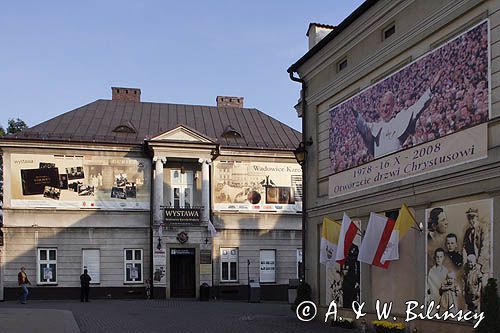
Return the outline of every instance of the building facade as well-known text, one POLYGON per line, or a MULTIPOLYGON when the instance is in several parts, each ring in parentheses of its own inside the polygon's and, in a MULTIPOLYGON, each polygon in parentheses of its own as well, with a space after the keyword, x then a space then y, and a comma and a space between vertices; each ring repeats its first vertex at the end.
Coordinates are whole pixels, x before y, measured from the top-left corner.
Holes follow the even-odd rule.
MULTIPOLYGON (((432 301, 445 307, 453 303, 456 309, 479 312, 482 289, 490 277, 499 278, 498 265, 499 248, 494 242, 500 235, 494 224, 500 213, 500 116, 498 87, 499 71, 500 1, 412 1, 366 1, 319 42, 315 38, 313 29, 309 26, 310 50, 288 69, 291 79, 301 84, 301 98, 296 108, 303 121, 303 143, 311 139, 312 145, 306 145, 307 155, 305 171, 305 256, 306 280, 312 287, 314 301, 324 306, 335 300, 348 311, 353 300, 366 302, 367 320, 375 319, 375 301, 393 302, 393 313, 401 320, 406 317, 406 301, 415 300, 428 308, 432 301), (341 221, 344 212, 359 222, 362 233, 366 231, 371 212, 395 220, 403 203, 408 205, 418 221, 399 242, 399 258, 385 269, 357 261, 360 243, 351 248, 352 260, 343 267, 328 267, 319 263, 320 242, 323 218, 341 221), (448 282, 453 288, 443 288, 448 282)), ((472 330, 471 323, 434 320, 421 320, 408 323, 410 330, 444 332, 449 330, 468 332, 472 330)))
POLYGON ((32 283, 31 298, 77 298, 79 294, 79 277, 85 267, 91 276, 91 297, 145 297, 147 284, 151 285, 154 297, 200 297, 200 285, 207 283, 214 298, 247 298, 249 281, 260 282, 262 299, 286 299, 289 279, 297 279, 301 240, 301 170, 294 157, 293 150, 299 140, 300 133, 255 109, 243 108, 243 98, 218 96, 216 107, 140 102, 141 90, 134 88, 112 88, 112 100, 98 100, 37 125, 15 136, 6 136, 0 142, 4 164, 3 242, 0 247, 0 286, 6 300, 18 298, 17 273, 23 265, 32 283))

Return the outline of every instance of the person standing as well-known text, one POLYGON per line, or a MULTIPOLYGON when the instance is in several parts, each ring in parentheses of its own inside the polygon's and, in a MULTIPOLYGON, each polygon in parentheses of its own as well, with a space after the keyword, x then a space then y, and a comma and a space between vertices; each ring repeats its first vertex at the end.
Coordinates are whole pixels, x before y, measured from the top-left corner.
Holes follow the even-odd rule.
POLYGON ((448 273, 448 269, 443 265, 443 263, 445 256, 445 251, 441 248, 435 249, 434 258, 435 265, 430 268, 428 274, 427 289, 428 287, 427 294, 428 304, 432 301, 434 301, 434 306, 440 303, 440 288, 442 284, 446 279, 448 273))
POLYGON ((88 270, 86 269, 84 269, 84 273, 80 276, 81 288, 81 302, 89 302, 89 293, 91 277, 88 274, 88 270))
POLYGON ((23 293, 22 294, 20 298, 21 305, 22 304, 26 304, 27 298, 29 293, 27 285, 31 285, 26 273, 25 272, 25 268, 24 266, 20 268, 20 272, 18 274, 18 283, 21 288, 23 293))

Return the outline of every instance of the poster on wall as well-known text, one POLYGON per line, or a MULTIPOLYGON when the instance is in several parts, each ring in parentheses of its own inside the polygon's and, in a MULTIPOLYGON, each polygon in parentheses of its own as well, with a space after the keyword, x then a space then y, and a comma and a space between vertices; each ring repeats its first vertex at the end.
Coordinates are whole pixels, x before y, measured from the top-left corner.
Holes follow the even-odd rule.
POLYGON ((345 308, 351 308, 354 301, 360 302, 360 263, 357 259, 359 251, 359 247, 352 243, 347 259, 343 265, 336 263, 332 266, 326 265, 326 304, 330 304, 334 300, 338 306, 345 308))
POLYGON ((82 249, 82 263, 83 265, 82 270, 82 274, 84 269, 87 269, 88 274, 91 278, 90 284, 100 284, 100 249, 82 249))
POLYGON ((459 310, 468 310, 480 313, 480 300, 482 289, 486 284, 488 278, 492 276, 492 239, 493 217, 493 199, 487 199, 450 205, 436 206, 426 210, 427 260, 426 270, 427 274, 425 295, 427 307, 433 300, 435 309, 437 305, 441 305, 439 311, 446 311, 453 303, 454 307, 450 311, 454 313, 459 310))
POLYGON ((335 197, 406 178, 487 157, 487 122, 490 116, 489 34, 488 21, 484 21, 464 33, 344 102, 330 109, 329 146, 330 169, 332 174, 329 179, 329 197, 335 197))
POLYGON ((166 284, 166 251, 163 249, 157 250, 159 249, 155 249, 153 255, 153 265, 154 269, 153 276, 153 284, 155 287, 158 286, 165 286, 166 284))
POLYGON ((149 203, 150 187, 149 180, 150 168, 148 160, 139 158, 95 156, 11 154, 11 204, 12 208, 41 207, 48 207, 70 209, 127 209, 150 210, 149 203))
POLYGON ((302 170, 300 165, 292 163, 276 163, 241 161, 214 161, 214 210, 253 211, 267 211, 300 212, 302 207, 302 170))
POLYGON ((276 282, 276 254, 275 250, 260 250, 260 283, 272 283, 276 282))

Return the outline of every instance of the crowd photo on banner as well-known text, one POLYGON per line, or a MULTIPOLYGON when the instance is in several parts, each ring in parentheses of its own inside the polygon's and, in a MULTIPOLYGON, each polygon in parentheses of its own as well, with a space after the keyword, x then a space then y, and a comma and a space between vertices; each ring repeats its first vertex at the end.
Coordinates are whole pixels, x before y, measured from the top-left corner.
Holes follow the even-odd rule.
POLYGON ((470 30, 346 101, 330 109, 329 149, 332 173, 337 173, 363 164, 383 156, 449 135, 485 122, 489 119, 489 90, 488 23, 484 22, 470 30))
POLYGON ((492 250, 493 203, 491 199, 449 205, 437 206, 426 211, 427 236, 427 268, 426 303, 434 302, 434 308, 440 304, 439 312, 445 311, 453 305, 450 311, 455 313, 460 310, 468 310, 476 312, 482 311, 480 304, 481 292, 492 273, 492 250))

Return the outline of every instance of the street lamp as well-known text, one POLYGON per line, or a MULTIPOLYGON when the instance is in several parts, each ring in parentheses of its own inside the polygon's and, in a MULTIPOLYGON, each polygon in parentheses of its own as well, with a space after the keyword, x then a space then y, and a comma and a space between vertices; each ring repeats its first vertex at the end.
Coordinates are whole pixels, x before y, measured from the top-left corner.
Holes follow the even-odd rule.
POLYGON ((307 154, 306 146, 308 146, 312 145, 312 140, 311 138, 305 142, 304 141, 300 142, 298 147, 294 150, 294 154, 296 159, 298 163, 302 166, 306 160, 307 154))
POLYGON ((299 272, 301 281, 305 281, 306 263, 306 256, 305 258, 306 250, 306 212, 305 214, 307 196, 306 198, 306 187, 304 181, 306 178, 306 171, 305 164, 307 156, 307 152, 306 147, 312 145, 313 142, 311 136, 308 140, 300 142, 298 147, 294 150, 294 154, 297 161, 301 165, 302 171, 302 210, 301 214, 302 224, 302 264, 301 271, 299 272))

